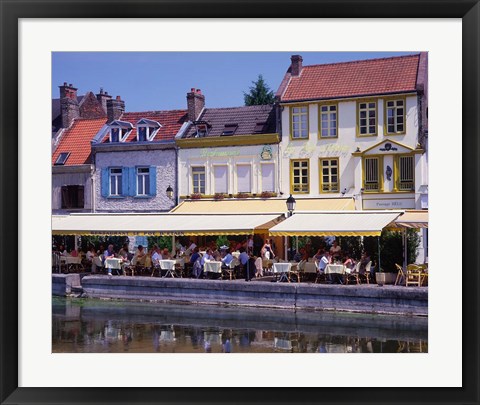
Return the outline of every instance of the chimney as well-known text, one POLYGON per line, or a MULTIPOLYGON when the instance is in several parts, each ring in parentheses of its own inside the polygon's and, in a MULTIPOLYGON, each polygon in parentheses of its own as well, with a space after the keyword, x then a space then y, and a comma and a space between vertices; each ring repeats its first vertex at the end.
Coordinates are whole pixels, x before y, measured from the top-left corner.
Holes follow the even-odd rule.
POLYGON ((97 95, 96 93, 96 97, 98 101, 101 105, 104 111, 107 112, 107 100, 111 99, 113 97, 107 93, 107 92, 102 89, 104 88, 100 88, 100 91, 97 95))
POLYGON ((60 90, 60 102, 62 122, 62 128, 68 128, 73 123, 74 119, 78 118, 80 115, 79 105, 77 97, 77 88, 72 87, 72 84, 68 84, 64 82, 63 86, 59 86, 60 90))
POLYGON ((303 59, 301 55, 292 55, 291 58, 291 76, 299 76, 301 72, 303 59))
POLYGON ((191 88, 191 92, 187 93, 188 121, 196 121, 199 116, 205 105, 205 96, 202 94, 200 89, 191 88))
POLYGON ((116 99, 108 99, 106 102, 107 113, 108 123, 109 123, 115 120, 118 120, 125 111, 125 103, 123 100, 122 101, 120 96, 116 96, 116 99))

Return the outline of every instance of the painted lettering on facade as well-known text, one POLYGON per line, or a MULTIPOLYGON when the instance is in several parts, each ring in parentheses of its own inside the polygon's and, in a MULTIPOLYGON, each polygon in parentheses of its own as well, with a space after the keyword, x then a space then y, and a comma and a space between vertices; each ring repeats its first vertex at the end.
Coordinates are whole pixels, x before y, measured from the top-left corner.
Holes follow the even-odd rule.
POLYGON ((239 156, 241 151, 237 150, 233 150, 219 151, 219 150, 203 148, 201 151, 200 156, 203 157, 222 157, 239 156))
POLYGON ((347 157, 351 152, 351 148, 347 145, 333 144, 324 145, 317 147, 315 145, 306 143, 301 149, 297 148, 294 143, 290 143, 286 148, 283 153, 283 158, 309 158, 317 154, 320 157, 347 157))

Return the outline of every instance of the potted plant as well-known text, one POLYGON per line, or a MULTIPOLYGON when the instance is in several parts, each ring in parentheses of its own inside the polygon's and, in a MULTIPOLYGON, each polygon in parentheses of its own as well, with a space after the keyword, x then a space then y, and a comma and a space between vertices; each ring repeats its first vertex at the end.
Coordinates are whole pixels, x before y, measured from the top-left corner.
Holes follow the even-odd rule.
POLYGON ((202 197, 200 193, 192 193, 190 196, 190 198, 193 200, 197 200, 202 198, 200 197, 202 197))
POLYGON ((271 192, 267 191, 263 191, 261 194, 261 198, 268 198, 275 197, 276 195, 276 193, 271 192))
POLYGON ((225 194, 221 193, 215 193, 214 198, 216 200, 223 200, 225 198, 225 194))
POLYGON ((239 192, 238 194, 237 192, 236 198, 249 198, 250 196, 250 194, 248 193, 243 192, 239 192))

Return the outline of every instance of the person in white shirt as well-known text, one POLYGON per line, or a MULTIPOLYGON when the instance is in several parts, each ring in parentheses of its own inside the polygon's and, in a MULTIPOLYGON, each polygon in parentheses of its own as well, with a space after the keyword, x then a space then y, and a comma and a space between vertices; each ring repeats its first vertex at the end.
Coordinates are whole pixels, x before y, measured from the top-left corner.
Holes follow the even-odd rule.
POLYGON ((221 261, 222 261, 222 265, 225 267, 229 267, 231 262, 232 262, 233 258, 233 257, 230 252, 230 249, 227 249, 225 257, 223 257, 221 261))
POLYGON ((321 274, 322 273, 324 272, 327 265, 331 263, 331 258, 329 253, 327 251, 319 260, 317 263, 317 268, 321 274))

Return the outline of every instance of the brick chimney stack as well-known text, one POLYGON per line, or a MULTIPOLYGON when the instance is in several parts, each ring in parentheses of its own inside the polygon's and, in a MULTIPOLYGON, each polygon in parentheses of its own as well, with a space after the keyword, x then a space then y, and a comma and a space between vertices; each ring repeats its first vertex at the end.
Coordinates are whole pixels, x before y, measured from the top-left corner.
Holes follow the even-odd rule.
POLYGON ((199 116, 205 105, 205 96, 202 94, 200 89, 192 88, 191 87, 191 91, 187 95, 188 119, 190 121, 196 121, 199 116))
POLYGON ((115 99, 109 99, 106 101, 107 113, 108 123, 109 123, 115 120, 118 120, 125 111, 125 103, 121 98, 121 97, 117 95, 115 99))
POLYGON ((107 112, 107 100, 112 99, 112 96, 107 93, 109 92, 104 91, 103 88, 100 88, 100 91, 97 95, 96 93, 96 97, 98 101, 101 105, 104 111, 107 112))
POLYGON ((62 122, 62 128, 68 128, 73 123, 74 119, 78 118, 80 115, 79 105, 77 97, 77 88, 72 87, 72 84, 68 84, 64 82, 63 86, 59 86, 60 90, 60 102, 62 122))
POLYGON ((301 55, 292 55, 291 58, 291 76, 299 76, 302 70, 302 65, 303 59, 301 55))

